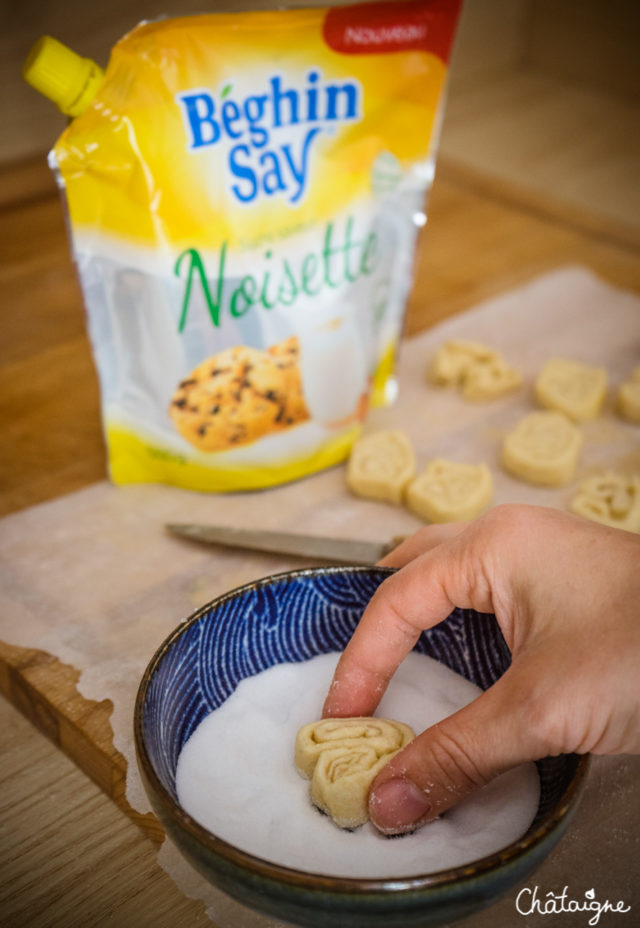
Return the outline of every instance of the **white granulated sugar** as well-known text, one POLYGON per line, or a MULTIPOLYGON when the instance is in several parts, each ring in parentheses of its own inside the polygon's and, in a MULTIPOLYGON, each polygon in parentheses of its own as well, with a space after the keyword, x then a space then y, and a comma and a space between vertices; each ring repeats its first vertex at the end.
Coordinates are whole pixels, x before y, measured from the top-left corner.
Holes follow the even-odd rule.
MULTIPOLYGON (((351 832, 340 829, 310 803, 308 781, 299 776, 294 763, 294 743, 299 726, 318 719, 339 655, 330 653, 302 663, 278 665, 242 682, 224 705, 204 719, 180 753, 177 774, 177 790, 182 806, 211 832, 239 848, 276 863, 306 871, 336 876, 379 878, 422 874, 464 864, 506 846, 525 832, 537 812, 539 781, 535 766, 529 763, 507 773, 432 823, 410 835, 391 840, 383 836, 369 823, 351 832)), ((405 722, 418 733, 471 701, 481 690, 431 658, 412 652, 398 669, 375 714, 405 722)))

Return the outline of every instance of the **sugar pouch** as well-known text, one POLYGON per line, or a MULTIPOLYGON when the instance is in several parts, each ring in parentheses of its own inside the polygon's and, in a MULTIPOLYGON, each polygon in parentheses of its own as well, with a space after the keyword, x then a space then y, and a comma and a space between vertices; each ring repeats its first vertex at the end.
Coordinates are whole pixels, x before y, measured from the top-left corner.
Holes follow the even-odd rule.
POLYGON ((390 403, 395 391, 394 373, 406 304, 412 285, 416 234, 425 221, 425 198, 431 185, 450 54, 459 10, 459 0, 411 0, 344 6, 188 16, 141 23, 116 44, 94 97, 56 142, 49 158, 66 198, 72 247, 86 306, 89 334, 100 381, 102 417, 111 477, 116 483, 159 482, 205 491, 249 490, 292 480, 344 461, 361 430, 369 405, 390 403))

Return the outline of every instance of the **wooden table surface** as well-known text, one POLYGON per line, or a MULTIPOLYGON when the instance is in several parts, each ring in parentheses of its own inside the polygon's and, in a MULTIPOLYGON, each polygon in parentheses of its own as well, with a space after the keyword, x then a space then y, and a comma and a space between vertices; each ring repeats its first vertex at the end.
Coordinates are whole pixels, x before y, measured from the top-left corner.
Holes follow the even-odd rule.
MULTIPOLYGON (((112 746, 109 703, 89 703, 76 692, 77 672, 44 652, 16 648, 10 641, 0 643, 0 690, 55 746, 50 745, 6 703, 0 707, 6 749, 1 778, 4 845, 1 850, 4 880, 0 895, 0 923, 12 926, 133 925, 210 925, 200 904, 186 899, 156 864, 153 846, 116 806, 132 815, 124 797, 124 760, 112 746)), ((3 450, 0 460, 0 516, 100 481, 106 476, 96 377, 85 332, 83 308, 68 249, 60 201, 45 164, 39 160, 0 171, 0 279, 4 300, 0 368, 0 395, 3 450)), ((499 293, 555 267, 573 263, 585 265, 610 282, 640 293, 640 266, 637 243, 590 218, 587 222, 544 205, 443 158, 440 163, 416 262, 416 280, 408 318, 408 333, 416 332, 491 295, 499 293)), ((142 822, 147 835, 158 841, 162 831, 149 815, 142 822)))

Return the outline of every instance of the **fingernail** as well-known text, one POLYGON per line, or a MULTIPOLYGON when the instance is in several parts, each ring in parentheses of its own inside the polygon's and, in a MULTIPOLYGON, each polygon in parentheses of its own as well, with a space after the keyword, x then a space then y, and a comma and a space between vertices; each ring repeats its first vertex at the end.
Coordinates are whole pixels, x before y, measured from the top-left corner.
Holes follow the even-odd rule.
POLYGON ((400 834, 413 830, 421 824, 431 810, 431 804, 427 799, 423 791, 418 788, 412 781, 401 778, 394 778, 386 781, 371 793, 369 801, 369 811, 372 822, 379 830, 386 834, 400 834))

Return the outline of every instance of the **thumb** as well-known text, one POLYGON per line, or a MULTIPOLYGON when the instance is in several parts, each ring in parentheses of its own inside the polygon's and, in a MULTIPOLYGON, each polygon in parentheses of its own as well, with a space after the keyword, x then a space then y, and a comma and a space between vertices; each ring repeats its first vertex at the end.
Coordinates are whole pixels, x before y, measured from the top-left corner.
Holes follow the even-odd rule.
POLYGON ((508 671, 497 683, 465 707, 425 731, 400 752, 386 765, 373 782, 369 797, 369 814, 374 825, 384 834, 399 834, 411 831, 431 821, 496 776, 522 762, 542 756, 546 752, 528 736, 522 710, 522 696, 512 692, 508 671))

